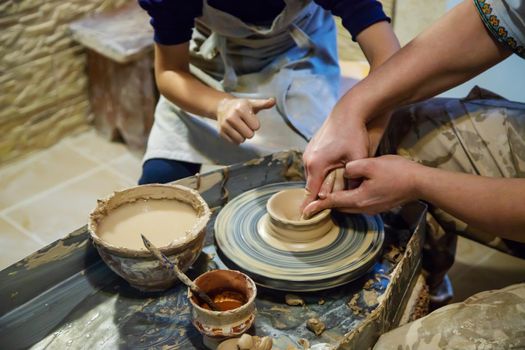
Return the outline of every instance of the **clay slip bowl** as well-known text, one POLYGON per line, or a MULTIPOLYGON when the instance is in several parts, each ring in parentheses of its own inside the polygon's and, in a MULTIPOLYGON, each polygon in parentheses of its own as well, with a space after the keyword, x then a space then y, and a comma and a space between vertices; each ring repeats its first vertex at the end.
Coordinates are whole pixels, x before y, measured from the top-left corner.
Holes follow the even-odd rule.
POLYGON ((256 309, 255 302, 257 291, 256 285, 252 279, 246 275, 238 271, 232 270, 213 270, 203 274, 194 280, 195 284, 210 296, 219 307, 221 296, 230 293, 239 295, 242 299, 237 303, 230 303, 237 307, 223 311, 214 311, 210 310, 199 302, 192 293, 188 288, 188 297, 192 306, 192 322, 199 332, 205 336, 205 342, 211 342, 231 337, 239 336, 249 329, 255 320, 256 309))
POLYGON ((280 239, 291 242, 309 242, 320 238, 326 234, 333 226, 330 214, 330 209, 324 210, 312 217, 307 219, 301 218, 300 207, 306 196, 306 191, 302 188, 288 189, 278 192, 271 196, 266 205, 266 207, 269 217, 269 221, 270 233, 280 239))
POLYGON ((133 187, 114 193, 106 199, 98 201, 96 208, 90 213, 88 228, 90 235, 103 261, 116 273, 125 279, 135 288, 147 291, 157 291, 164 290, 172 286, 177 280, 175 273, 164 268, 160 263, 145 247, 141 249, 134 249, 111 244, 101 239, 97 232, 100 222, 115 209, 124 204, 142 200, 168 199, 188 203, 196 211, 196 220, 192 227, 187 231, 183 240, 175 240, 166 245, 157 248, 174 263, 178 260, 178 265, 182 271, 186 271, 197 258, 202 249, 205 236, 205 229, 211 215, 209 208, 198 192, 186 187, 178 185, 168 185, 154 184, 133 187))

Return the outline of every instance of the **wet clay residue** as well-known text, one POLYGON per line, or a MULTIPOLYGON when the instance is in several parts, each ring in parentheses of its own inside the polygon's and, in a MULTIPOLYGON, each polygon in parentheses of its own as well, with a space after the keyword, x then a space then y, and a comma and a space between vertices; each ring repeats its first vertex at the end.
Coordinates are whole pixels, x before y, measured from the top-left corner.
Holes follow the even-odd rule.
POLYGON ((284 178, 289 181, 299 181, 304 180, 304 172, 302 164, 302 160, 301 156, 297 153, 293 154, 279 153, 272 158, 272 161, 285 162, 286 166, 283 173, 284 178), (285 160, 282 156, 286 156, 285 160))
POLYGON ((359 314, 363 311, 361 307, 359 307, 358 302, 359 296, 361 296, 357 293, 358 294, 355 294, 347 304, 347 305, 352 311, 354 315, 358 315, 359 314))
MULTIPOLYGON (((247 298, 243 294, 236 291, 228 290, 220 290, 209 293, 211 300, 216 304, 220 311, 226 311, 235 309, 247 303, 247 298)), ((209 306, 205 303, 201 303, 200 306, 205 309, 210 310, 209 306)))
POLYGON ((285 297, 285 303, 291 306, 301 306, 305 305, 305 301, 300 297, 296 295, 292 294, 286 294, 285 297))
POLYGON ((80 242, 68 245, 65 245, 63 241, 59 241, 56 245, 52 246, 49 248, 44 248, 44 250, 39 250, 38 252, 31 255, 22 261, 17 264, 17 266, 23 265, 27 269, 32 269, 34 268, 50 262, 54 262, 66 258, 76 250, 82 247, 87 244, 87 240, 85 240, 80 242))
POLYGON ((306 323, 306 327, 311 331, 317 336, 321 335, 324 331, 326 327, 324 323, 318 319, 316 318, 309 318, 306 323))
POLYGON ((217 348, 217 350, 271 350, 273 346, 273 342, 272 338, 268 336, 262 337, 256 336, 252 336, 248 334, 244 334, 239 338, 234 338, 223 341, 217 348))

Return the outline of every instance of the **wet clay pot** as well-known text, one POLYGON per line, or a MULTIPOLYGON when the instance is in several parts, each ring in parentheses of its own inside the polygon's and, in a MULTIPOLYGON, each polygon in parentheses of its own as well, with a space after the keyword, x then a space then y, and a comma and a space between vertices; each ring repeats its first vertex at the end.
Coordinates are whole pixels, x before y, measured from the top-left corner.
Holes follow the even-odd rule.
POLYGON ((109 243, 100 238, 97 232, 100 222, 106 217, 111 214, 113 210, 126 203, 132 203, 139 200, 151 200, 164 199, 180 201, 188 204, 195 210, 196 216, 195 222, 191 228, 186 231, 186 235, 183 240, 174 241, 165 246, 158 247, 162 253, 168 257, 173 263, 177 263, 181 270, 186 271, 197 258, 202 249, 205 236, 205 229, 211 215, 209 208, 198 192, 186 187, 178 185, 167 185, 153 184, 133 187, 122 191, 116 192, 106 199, 98 201, 97 206, 90 215, 88 229, 95 246, 104 262, 116 273, 125 279, 135 288, 145 291, 157 291, 164 290, 172 286, 177 280, 176 275, 161 265, 145 247, 141 249, 124 247, 109 243))
POLYGON ((221 294, 228 294, 231 292, 240 296, 239 303, 231 303, 229 304, 237 307, 224 311, 213 311, 208 308, 199 300, 195 296, 189 289, 188 291, 188 297, 192 306, 192 323, 203 336, 205 344, 210 348, 214 348, 218 343, 226 338, 239 336, 249 329, 252 325, 255 319, 256 311, 255 301, 257 290, 254 281, 246 275, 238 271, 232 270, 212 270, 201 275, 193 282, 211 297, 218 306, 221 306, 220 302, 221 294))
POLYGON ((273 235, 277 238, 284 241, 299 243, 314 241, 324 236, 334 225, 330 215, 331 210, 327 209, 310 218, 306 219, 301 217, 300 207, 306 196, 306 191, 302 188, 288 189, 278 192, 271 196, 266 205, 266 208, 269 215, 268 221, 269 233, 273 235))

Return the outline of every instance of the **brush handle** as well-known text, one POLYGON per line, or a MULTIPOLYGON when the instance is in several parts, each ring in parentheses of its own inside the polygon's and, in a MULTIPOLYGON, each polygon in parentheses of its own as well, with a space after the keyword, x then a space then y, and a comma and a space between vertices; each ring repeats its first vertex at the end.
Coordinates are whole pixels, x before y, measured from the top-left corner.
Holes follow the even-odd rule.
POLYGON ((216 304, 212 301, 210 297, 197 286, 185 273, 181 271, 177 264, 173 264, 165 255, 161 253, 159 249, 152 244, 144 235, 141 235, 145 246, 161 263, 162 265, 171 270, 174 271, 178 279, 182 281, 185 285, 189 287, 192 292, 197 294, 199 298, 208 304, 213 311, 220 311, 216 304))

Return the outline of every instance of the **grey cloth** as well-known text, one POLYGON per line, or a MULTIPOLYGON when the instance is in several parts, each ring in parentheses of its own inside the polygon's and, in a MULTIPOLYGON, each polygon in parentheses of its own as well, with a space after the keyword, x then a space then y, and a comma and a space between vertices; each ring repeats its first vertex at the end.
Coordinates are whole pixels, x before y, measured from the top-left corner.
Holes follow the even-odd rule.
POLYGON ((521 283, 498 290, 481 292, 472 296, 463 302, 449 305, 439 309, 422 318, 382 335, 374 347, 374 350, 414 350, 451 349, 472 350, 479 349, 488 350, 511 349, 525 349, 525 284, 521 283))

